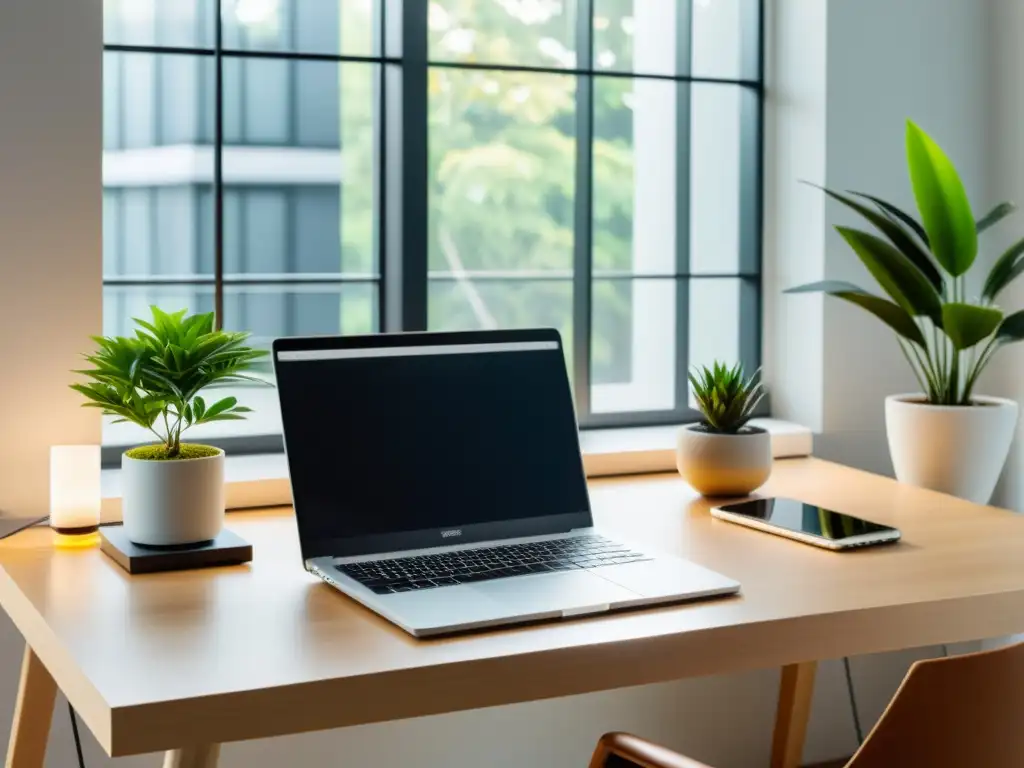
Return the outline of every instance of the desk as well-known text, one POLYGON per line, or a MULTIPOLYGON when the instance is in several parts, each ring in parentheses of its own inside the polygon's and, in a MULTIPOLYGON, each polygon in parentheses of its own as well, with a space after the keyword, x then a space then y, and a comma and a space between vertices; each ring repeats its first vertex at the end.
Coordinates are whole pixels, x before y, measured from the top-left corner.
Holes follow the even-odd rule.
POLYGON ((757 668, 784 667, 772 764, 780 768, 796 766, 802 749, 816 660, 1003 635, 1024 630, 1024 517, 897 484, 893 481, 813 459, 778 461, 766 493, 793 496, 897 526, 905 533, 902 545, 840 554, 801 545, 714 519, 678 477, 663 475, 597 481, 591 485, 596 521, 611 534, 685 557, 742 581, 740 597, 437 640, 417 641, 302 571, 294 523, 288 509, 231 514, 227 525, 254 543, 255 559, 249 567, 130 577, 96 550, 54 550, 47 530, 32 530, 0 544, 0 603, 28 641, 7 765, 14 768, 40 768, 57 686, 65 693, 105 750, 113 756, 169 750, 165 766, 208 768, 216 764, 219 743, 407 718, 757 668))

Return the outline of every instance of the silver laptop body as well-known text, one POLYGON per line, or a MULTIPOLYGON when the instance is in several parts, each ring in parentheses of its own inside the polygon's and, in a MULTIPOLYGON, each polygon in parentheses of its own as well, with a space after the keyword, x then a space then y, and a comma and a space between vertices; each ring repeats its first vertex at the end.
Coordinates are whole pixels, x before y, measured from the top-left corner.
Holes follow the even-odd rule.
POLYGON ((403 334, 276 340, 273 355, 304 567, 318 577, 415 636, 422 637, 525 622, 565 618, 736 593, 738 582, 677 557, 658 556, 601 534, 593 525, 568 378, 558 331, 541 330, 403 334))

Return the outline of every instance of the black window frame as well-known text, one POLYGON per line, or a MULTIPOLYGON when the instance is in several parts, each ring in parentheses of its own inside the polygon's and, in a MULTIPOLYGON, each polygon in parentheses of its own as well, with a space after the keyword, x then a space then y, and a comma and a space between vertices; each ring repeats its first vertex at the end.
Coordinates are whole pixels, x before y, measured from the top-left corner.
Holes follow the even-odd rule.
MULTIPOLYGON (((211 0, 211 20, 197 13, 196 40, 208 38, 213 21, 212 47, 184 47, 159 44, 145 45, 106 43, 105 53, 197 56, 212 59, 214 72, 213 116, 204 103, 197 111, 197 138, 213 122, 214 277, 182 278, 180 285, 212 285, 218 323, 224 314, 223 295, 231 280, 224 274, 224 62, 229 59, 271 59, 289 62, 289 79, 300 61, 374 64, 379 74, 375 96, 378 121, 376 154, 377 240, 378 331, 389 332, 427 330, 430 275, 428 271, 428 74, 432 68, 520 71, 576 77, 577 122, 572 291, 573 358, 569 363, 573 377, 578 420, 581 428, 665 425, 697 420, 699 414, 688 406, 690 281, 723 278, 739 281, 739 358, 749 372, 759 367, 762 343, 762 272, 765 0, 745 0, 741 33, 742 73, 756 73, 752 79, 692 76, 690 47, 693 0, 678 0, 679 14, 677 75, 596 69, 594 59, 594 0, 576 0, 576 44, 579 69, 430 60, 428 52, 427 0, 373 0, 373 18, 379 20, 372 56, 224 47, 222 0, 211 0), (592 257, 594 88, 598 78, 657 79, 678 84, 678 143, 683 149, 677 153, 677 250, 675 274, 656 276, 674 279, 676 287, 676 350, 665 350, 676 359, 676 407, 670 410, 594 413, 591 408, 591 357, 593 268, 592 257), (720 274, 690 273, 690 86, 698 82, 738 87, 754 97, 741 99, 740 138, 739 267, 720 274)), ((210 441, 235 453, 281 451, 281 435, 250 435, 210 441)), ((154 131, 161 133, 159 98, 153 98, 154 131)), ((118 104, 118 135, 123 137, 125 128, 124 104, 118 104)), ((104 459, 116 464, 121 446, 109 446, 104 459)), ((320 276, 326 284, 347 282, 348 275, 320 276)), ((763 400, 757 415, 767 415, 769 405, 763 400)), ((160 67, 155 67, 154 87, 159 87, 160 67)), ((125 282, 105 277, 105 286, 125 282)), ((289 134, 297 118, 291 116, 289 134)))

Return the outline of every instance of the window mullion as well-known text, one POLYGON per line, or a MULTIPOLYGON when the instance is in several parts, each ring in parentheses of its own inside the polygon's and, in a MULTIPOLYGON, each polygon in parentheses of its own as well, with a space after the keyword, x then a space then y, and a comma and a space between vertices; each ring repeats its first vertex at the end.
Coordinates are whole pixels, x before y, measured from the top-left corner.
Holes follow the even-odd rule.
POLYGON ((223 66, 223 12, 217 1, 214 22, 214 122, 213 155, 214 247, 214 307, 216 328, 220 329, 224 327, 224 197, 223 174, 224 113, 223 84, 224 79, 223 66))
MULTIPOLYGON (((572 367, 575 398, 578 421, 584 425, 591 415, 591 397, 592 275, 592 233, 594 92, 594 78, 590 75, 578 75, 576 85, 576 113, 577 117, 575 194, 573 284, 572 307, 572 367)), ((581 69, 591 70, 593 66, 593 0, 577 0, 576 36, 577 64, 581 69)))
MULTIPOLYGON (((691 110, 692 82, 682 81, 677 84, 676 118, 677 144, 675 176, 676 194, 676 273, 689 276, 691 232, 690 212, 691 178, 690 158, 691 146, 691 110)), ((680 412, 689 410, 689 395, 688 374, 690 365, 689 356, 690 294, 691 278, 676 279, 675 322, 676 369, 675 376, 675 409, 680 412)), ((692 76, 692 48, 693 0, 679 0, 677 11, 677 36, 676 63, 678 75, 692 76)))
MULTIPOLYGON (((389 24, 388 31, 400 35, 401 55, 400 71, 387 78, 385 84, 388 124, 386 137, 388 166, 385 170, 388 231, 384 266, 385 282, 384 331, 418 331, 427 329, 428 187, 428 4, 419 0, 407 0, 401 3, 399 25, 389 24)), ((388 2, 385 13, 399 7, 388 2)))

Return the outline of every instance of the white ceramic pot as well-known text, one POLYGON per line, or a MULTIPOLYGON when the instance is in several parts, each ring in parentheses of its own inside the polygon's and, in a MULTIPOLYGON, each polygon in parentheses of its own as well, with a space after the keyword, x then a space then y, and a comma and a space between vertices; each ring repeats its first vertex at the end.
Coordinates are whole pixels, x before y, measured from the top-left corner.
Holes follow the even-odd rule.
POLYGON ((125 532, 130 540, 137 544, 153 546, 181 545, 211 540, 222 531, 225 510, 224 471, 224 451, 219 451, 217 455, 191 459, 157 461, 136 459, 122 455, 122 507, 125 532))
POLYGON ((988 504, 1008 455, 1018 416, 1018 406, 1016 402, 1002 398, 975 396, 973 406, 941 406, 926 403, 924 395, 890 395, 885 402, 886 427, 891 458, 897 479, 902 482, 950 494, 976 503, 988 504))
POLYGON ((771 473, 772 456, 770 435, 762 428, 749 427, 737 434, 721 434, 706 432, 698 425, 688 425, 678 430, 676 464, 680 474, 687 483, 704 496, 745 496, 764 484, 771 473))

